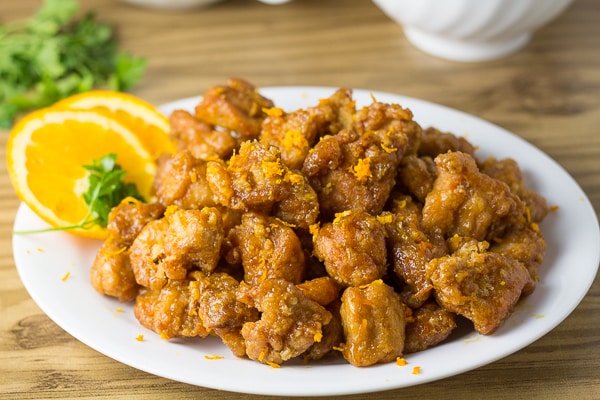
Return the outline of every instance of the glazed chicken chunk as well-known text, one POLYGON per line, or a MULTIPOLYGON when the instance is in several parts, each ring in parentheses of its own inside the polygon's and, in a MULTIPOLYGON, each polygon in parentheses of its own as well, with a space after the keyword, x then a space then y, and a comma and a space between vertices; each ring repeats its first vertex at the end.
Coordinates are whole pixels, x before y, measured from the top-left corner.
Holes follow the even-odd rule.
POLYGON ((207 272, 212 272, 216 267, 220 258, 221 244, 224 236, 223 231, 221 214, 217 208, 206 207, 201 210, 178 210, 160 219, 152 221, 145 226, 132 244, 130 254, 131 264, 137 282, 144 287, 156 290, 160 289, 167 284, 168 280, 177 280, 184 279, 190 269, 195 268, 207 272))
POLYGON ((241 333, 246 342, 247 356, 251 359, 264 363, 269 362, 278 364, 302 354, 306 351, 316 342, 320 342, 323 336, 323 327, 331 322, 332 314, 322 306, 304 296, 302 292, 291 283, 281 279, 268 279, 261 283, 253 286, 242 283, 239 288, 238 297, 241 301, 258 309, 261 313, 261 319, 255 322, 247 322, 243 325, 241 333))
POLYGON ((104 241, 95 257, 90 273, 90 278, 92 286, 100 293, 117 298, 124 303, 133 300, 138 293, 139 286, 135 278, 130 262, 129 251, 124 247, 119 246, 115 241, 106 240, 104 241))
POLYGON ((342 352, 345 359, 354 365, 362 367, 392 361, 403 355, 406 321, 404 307, 393 288, 378 280, 362 287, 349 287, 344 291, 341 299, 342 303, 340 312, 345 339, 342 352))
POLYGON ((332 318, 328 324, 322 327, 322 336, 319 341, 315 341, 311 347, 304 353, 300 357, 305 361, 314 360, 318 360, 333 353, 337 356, 333 350, 339 349, 343 340, 343 329, 340 314, 340 304, 339 295, 335 302, 325 307, 331 314, 332 318))
POLYGON ((429 301, 424 304, 412 312, 412 314, 406 323, 404 352, 407 354, 421 351, 439 344, 447 338, 457 326, 455 319, 455 314, 441 307, 435 301, 429 301))
POLYGON ((427 196, 433 188, 434 183, 437 176, 437 169, 433 160, 429 157, 419 157, 415 155, 409 155, 404 157, 398 169, 397 179, 398 187, 401 187, 403 192, 412 196, 421 203, 424 203, 427 196))
POLYGON ((549 208, 545 198, 536 192, 526 187, 522 173, 517 163, 512 159, 506 159, 498 160, 494 157, 490 157, 480 165, 480 170, 484 173, 507 184, 511 190, 523 200, 527 206, 529 214, 529 218, 534 222, 541 222, 549 212, 549 208))
POLYGON ((174 205, 182 209, 199 209, 205 207, 211 207, 217 205, 216 201, 208 183, 206 162, 196 158, 188 151, 184 150, 173 154, 164 155, 160 158, 153 186, 159 203, 165 206, 174 205))
POLYGON ((178 151, 189 151, 194 158, 200 159, 205 161, 217 158, 225 159, 230 157, 239 146, 239 139, 236 139, 229 130, 217 129, 214 126, 200 120, 186 110, 175 110, 170 117, 170 134, 173 140, 177 145, 178 151))
POLYGON ((282 163, 293 169, 301 169, 308 152, 312 148, 319 138, 325 135, 338 133, 341 129, 350 127, 352 123, 352 117, 355 112, 354 102, 351 97, 351 91, 340 89, 330 97, 321 101, 318 106, 287 112, 279 108, 275 107, 266 111, 267 116, 262 125, 260 141, 270 146, 276 146, 281 152, 282 163))
POLYGON ((354 127, 361 136, 373 134, 381 138, 381 146, 386 153, 392 154, 399 159, 406 155, 416 154, 421 142, 422 128, 413 118, 412 112, 398 104, 385 103, 374 100, 372 103, 359 109, 354 116, 354 127))
POLYGON ((144 203, 130 199, 126 199, 112 209, 109 215, 107 227, 109 239, 124 247, 129 247, 146 224, 149 222, 162 217, 165 207, 157 203, 144 203))
POLYGON ((155 332, 167 339, 177 337, 205 337, 211 334, 221 337, 223 341, 236 355, 241 356, 245 354, 245 347, 240 332, 242 326, 245 322, 259 319, 257 310, 237 300, 237 291, 239 284, 235 279, 224 273, 205 274, 200 271, 192 271, 185 279, 177 280, 169 280, 165 286, 158 290, 151 290, 145 289, 136 299, 134 310, 135 315, 142 325, 155 332))
POLYGON ((490 250, 511 258, 523 264, 528 271, 531 279, 522 291, 524 295, 531 294, 534 290, 539 277, 538 270, 543 261, 546 247, 546 241, 536 224, 524 224, 512 230, 502 238, 497 240, 491 244, 490 250))
POLYGON ((206 123, 233 131, 246 139, 256 138, 260 135, 262 122, 266 115, 264 110, 273 107, 273 102, 262 96, 252 84, 242 79, 233 78, 228 80, 226 85, 217 85, 210 88, 205 92, 200 103, 195 107, 195 114, 196 118, 206 123))
POLYGON ((294 230, 277 218, 266 216, 256 213, 246 213, 242 215, 241 224, 234 228, 229 235, 233 245, 239 249, 242 264, 244 271, 244 281, 251 285, 258 284, 266 279, 275 278, 281 278, 293 283, 301 283, 304 277, 305 255, 301 243, 294 230))
POLYGON ((268 116, 263 123, 260 141, 268 146, 275 146, 280 150, 282 162, 287 166, 294 169, 300 169, 309 150, 320 135, 319 128, 319 121, 316 120, 314 115, 305 110, 299 110, 289 113, 285 113, 281 108, 273 108, 266 111, 268 116))
POLYGON ((313 279, 304 281, 296 285, 298 289, 300 289, 306 297, 324 306, 326 306, 334 302, 339 299, 340 293, 342 286, 337 283, 334 279, 328 276, 323 276, 313 279))
POLYGON ((433 127, 429 127, 422 130, 418 152, 418 156, 423 157, 435 158, 437 155, 449 152, 462 152, 474 156, 476 148, 467 140, 463 137, 457 136, 449 132, 443 132, 433 127))
POLYGON ((425 232, 421 225, 421 214, 419 206, 413 202, 410 196, 403 196, 397 195, 392 197, 393 201, 389 212, 385 212, 379 217, 379 221, 384 221, 387 235, 389 258, 394 275, 398 279, 401 288, 399 292, 403 302, 413 308, 417 308, 430 298, 433 287, 426 271, 426 266, 429 261, 447 254, 446 244, 444 238, 438 234, 425 232))
POLYGON ((198 281, 186 279, 167 281, 161 288, 154 290, 144 289, 136 298, 134 306, 134 314, 141 325, 167 339, 178 337, 207 337, 210 332, 203 324, 198 311, 199 306, 198 281))
POLYGON ((210 188, 216 195, 221 205, 237 210, 248 211, 255 211, 276 216, 288 223, 302 228, 306 228, 316 222, 319 211, 319 206, 317 196, 305 177, 297 171, 290 169, 282 163, 279 150, 275 147, 269 147, 257 141, 246 141, 242 145, 238 153, 230 159, 228 165, 217 162, 210 162, 208 166, 210 188))
POLYGON ((429 231, 451 237, 456 234, 460 236, 472 237, 478 240, 491 239, 502 236, 506 229, 515 224, 521 223, 526 216, 525 205, 518 196, 514 194, 506 184, 480 172, 474 158, 466 153, 456 152, 449 152, 435 157, 438 174, 431 192, 427 195, 422 212, 422 219, 423 227, 429 231))
POLYGON ((483 334, 489 334, 495 331, 509 315, 521 296, 523 289, 532 281, 529 273, 522 263, 498 253, 488 251, 488 243, 475 240, 456 237, 450 240, 454 251, 449 255, 431 260, 427 266, 427 273, 430 277, 437 302, 447 310, 461 315, 469 319, 473 322, 475 330, 483 334))
POLYGON ((385 229, 376 218, 361 210, 354 210, 339 214, 333 222, 325 224, 314 233, 314 252, 317 257, 322 260, 329 275, 343 286, 361 286, 383 277, 387 270, 387 254, 385 236, 385 229))
POLYGON ((245 322, 258 320, 259 316, 258 310, 238 300, 237 293, 239 286, 239 282, 227 273, 216 272, 208 275, 200 271, 192 271, 188 276, 198 282, 198 315, 203 325, 210 333, 220 337, 224 344, 231 350, 233 354, 240 357, 245 356, 246 352, 245 341, 241 334, 241 328, 245 322))
POLYGON ((381 212, 396 181, 397 168, 403 156, 418 136, 419 126, 413 122, 411 113, 397 106, 377 103, 357 113, 355 129, 345 129, 334 135, 324 136, 314 147, 305 160, 302 170, 319 196, 320 212, 325 220, 332 220, 336 213, 352 209, 359 209, 375 215, 381 212))
POLYGON ((146 204, 139 202, 124 201, 112 209, 109 215, 107 229, 109 233, 108 237, 103 243, 91 267, 90 275, 92 286, 100 293, 118 298, 121 302, 127 302, 133 300, 137 294, 139 286, 135 279, 130 260, 130 247, 139 233, 146 224, 161 217, 164 210, 163 206, 157 203, 146 204))
POLYGON ((344 88, 340 88, 334 92, 331 96, 319 100, 318 104, 314 106, 305 108, 312 114, 315 115, 315 119, 323 124, 322 129, 321 136, 326 135, 334 135, 344 129, 348 129, 355 125, 356 102, 353 98, 352 90, 344 88))

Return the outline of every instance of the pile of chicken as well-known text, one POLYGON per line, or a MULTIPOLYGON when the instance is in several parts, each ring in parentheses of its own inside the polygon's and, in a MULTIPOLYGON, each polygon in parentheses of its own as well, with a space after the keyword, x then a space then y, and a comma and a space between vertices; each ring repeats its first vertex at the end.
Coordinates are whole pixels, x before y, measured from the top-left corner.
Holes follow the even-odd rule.
POLYGON ((108 234, 91 269, 92 284, 99 292, 126 301, 135 301, 134 314, 141 324, 164 338, 217 336, 237 356, 273 365, 298 357, 310 361, 338 351, 352 365, 365 366, 393 361, 406 354, 420 351, 444 341, 462 319, 468 319, 480 334, 492 334, 510 314, 518 300, 534 291, 546 244, 537 224, 550 211, 544 198, 525 187, 518 165, 511 159, 476 159, 474 146, 463 138, 431 128, 421 128, 407 108, 374 100, 369 106, 357 107, 350 90, 341 89, 311 107, 290 111, 281 110, 245 80, 235 79, 209 89, 192 113, 180 109, 170 115, 171 131, 179 151, 161 157, 154 185, 156 201, 150 204, 127 200, 111 211, 108 234))

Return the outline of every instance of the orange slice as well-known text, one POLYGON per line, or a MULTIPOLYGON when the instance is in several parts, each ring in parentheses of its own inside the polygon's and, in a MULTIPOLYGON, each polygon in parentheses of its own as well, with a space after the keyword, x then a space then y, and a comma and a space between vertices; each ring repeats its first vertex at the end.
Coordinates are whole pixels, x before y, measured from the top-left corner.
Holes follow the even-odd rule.
POLYGON ((121 92, 104 90, 93 90, 71 96, 56 103, 52 107, 74 109, 98 109, 106 111, 112 114, 135 133, 154 159, 164 152, 174 153, 175 147, 169 136, 169 120, 152 105, 133 95, 121 92))
MULTIPOLYGON (((88 171, 82 167, 110 153, 117 154, 116 162, 126 171, 125 181, 135 183, 139 192, 146 200, 150 200, 153 177, 156 170, 156 163, 149 152, 136 134, 111 114, 98 110, 70 110, 50 107, 29 113, 13 127, 7 142, 7 163, 9 176, 17 194, 35 213, 55 227, 62 227, 77 224, 87 215, 89 209, 82 196, 88 188, 88 171)), ((97 225, 89 229, 77 229, 68 231, 79 235, 96 238, 106 238, 106 230, 97 225)))

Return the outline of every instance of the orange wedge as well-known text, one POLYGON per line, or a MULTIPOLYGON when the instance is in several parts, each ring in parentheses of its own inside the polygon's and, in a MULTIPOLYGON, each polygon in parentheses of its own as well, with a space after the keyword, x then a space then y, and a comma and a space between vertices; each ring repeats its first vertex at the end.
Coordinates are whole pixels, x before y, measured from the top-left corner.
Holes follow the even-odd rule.
MULTIPOLYGON (((7 163, 9 176, 17 194, 34 212, 54 227, 70 226, 79 223, 87 214, 89 209, 82 196, 88 188, 88 171, 82 168, 110 153, 117 154, 116 162, 126 171, 125 181, 135 183, 140 194, 147 200, 151 198, 151 189, 156 166, 153 158, 140 139, 128 126, 109 113, 99 110, 73 110, 50 107, 30 113, 13 127, 7 142, 7 163)), ((79 235, 95 238, 106 238, 106 229, 96 225, 89 229, 78 229, 68 231, 79 235)))
POLYGON ((175 147, 169 136, 169 120, 153 106, 138 97, 122 92, 103 90, 94 90, 74 95, 55 103, 53 107, 72 109, 99 109, 110 113, 132 130, 148 150, 154 159, 164 152, 174 152, 175 147))

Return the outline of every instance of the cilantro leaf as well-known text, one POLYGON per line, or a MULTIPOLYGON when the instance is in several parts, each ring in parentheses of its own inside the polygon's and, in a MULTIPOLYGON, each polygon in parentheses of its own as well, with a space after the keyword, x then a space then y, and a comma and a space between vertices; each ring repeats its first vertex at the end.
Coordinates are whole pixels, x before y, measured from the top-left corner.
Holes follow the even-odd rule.
POLYGON ((95 88, 103 88, 122 91, 130 89, 142 78, 146 65, 146 60, 119 51, 113 26, 97 21, 93 13, 88 13, 77 19, 78 5, 77 0, 45 0, 39 10, 28 19, 0 25, 0 128, 9 129, 19 114, 49 105, 67 96, 95 88))
POLYGON ((92 165, 85 165, 84 168, 89 171, 89 188, 83 195, 84 200, 89 207, 90 211, 88 219, 93 220, 95 224, 106 227, 108 223, 108 216, 112 208, 119 204, 124 198, 131 197, 144 202, 144 200, 138 192, 135 184, 124 182, 126 171, 121 168, 116 162, 116 154, 111 153, 98 160, 94 160, 92 165))

